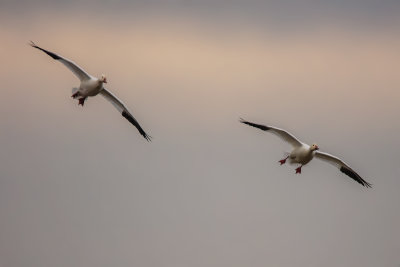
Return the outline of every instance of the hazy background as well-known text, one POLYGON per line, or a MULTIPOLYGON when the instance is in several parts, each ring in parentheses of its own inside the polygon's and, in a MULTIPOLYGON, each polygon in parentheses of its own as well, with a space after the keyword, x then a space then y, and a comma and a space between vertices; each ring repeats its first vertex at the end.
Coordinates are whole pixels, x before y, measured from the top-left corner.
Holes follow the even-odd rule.
POLYGON ((0 267, 89 266, 230 266, 400 266, 400 173, 399 158, 400 36, 399 1, 204 1, 28 1, 0 1, 0 76, 2 84, 0 91, 0 267), (274 136, 240 124, 239 117, 288 129, 306 142, 319 144, 321 149, 341 157, 373 185, 372 189, 364 188, 328 164, 316 160, 304 167, 301 175, 294 175, 294 166, 280 166, 277 162, 290 147, 274 136), (144 128, 154 139, 150 144, 102 97, 90 98, 83 108, 70 98, 72 88, 80 82, 61 64, 26 44, 29 40, 75 61, 93 75, 106 74, 109 82, 106 86, 124 101, 144 128))

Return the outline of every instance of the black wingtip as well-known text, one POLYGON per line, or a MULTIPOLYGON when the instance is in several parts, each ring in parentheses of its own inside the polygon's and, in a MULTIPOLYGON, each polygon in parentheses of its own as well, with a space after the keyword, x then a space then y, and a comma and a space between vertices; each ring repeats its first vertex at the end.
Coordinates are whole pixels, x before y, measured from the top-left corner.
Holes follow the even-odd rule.
POLYGON ((368 188, 372 188, 372 184, 365 181, 364 182, 364 186, 368 188))
POLYGON ((152 137, 145 132, 141 127, 137 121, 133 118, 133 116, 124 110, 122 113, 122 116, 126 118, 130 123, 134 125, 142 136, 149 142, 151 142, 152 137))
POLYGON ((143 135, 143 137, 149 142, 151 142, 153 137, 147 134, 143 135))
POLYGON ((266 131, 270 130, 270 127, 265 125, 258 124, 247 121, 242 118, 240 118, 239 121, 240 122, 247 125, 257 128, 262 129, 260 130, 266 131))
POLYGON ((33 47, 42 51, 51 57, 56 60, 62 59, 61 57, 56 54, 46 50, 38 46, 32 41, 31 40, 28 44, 33 47))
POLYGON ((340 171, 344 173, 359 183, 365 187, 370 188, 372 188, 372 184, 367 182, 356 173, 352 170, 343 166, 340 169, 340 171))
POLYGON ((43 50, 35 44, 31 39, 28 44, 29 45, 32 47, 36 48, 40 50, 43 50))
POLYGON ((151 142, 153 137, 149 135, 145 132, 143 130, 139 130, 140 134, 145 138, 147 142, 151 142))
POLYGON ((240 117, 239 120, 239 122, 245 124, 249 124, 250 122, 240 117))

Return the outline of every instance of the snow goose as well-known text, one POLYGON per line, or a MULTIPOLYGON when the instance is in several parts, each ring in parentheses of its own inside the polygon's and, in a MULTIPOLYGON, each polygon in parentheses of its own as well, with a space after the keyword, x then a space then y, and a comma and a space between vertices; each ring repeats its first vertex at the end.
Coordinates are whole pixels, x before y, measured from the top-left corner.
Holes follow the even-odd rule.
POLYGON ((276 135, 285 141, 291 144, 293 150, 286 157, 279 161, 280 165, 284 164, 288 158, 291 164, 300 164, 300 166, 294 170, 301 175, 301 168, 309 162, 315 157, 325 161, 332 164, 338 168, 342 172, 350 177, 362 185, 366 187, 371 187, 371 184, 366 181, 362 178, 350 167, 346 163, 340 159, 330 154, 318 151, 319 149, 318 145, 314 144, 310 146, 300 141, 294 136, 290 133, 282 129, 270 126, 262 125, 254 123, 241 119, 240 118, 240 122, 248 125, 254 127, 258 128, 276 135))
POLYGON ((80 82, 79 88, 73 88, 72 98, 78 99, 79 103, 77 104, 83 106, 85 101, 88 97, 92 97, 100 94, 108 100, 121 114, 124 117, 132 124, 136 127, 140 134, 148 141, 152 138, 145 132, 123 103, 109 91, 105 88, 104 88, 103 84, 107 83, 107 79, 104 74, 99 78, 94 77, 87 73, 83 69, 73 62, 59 55, 41 48, 31 41, 30 44, 33 47, 38 49, 42 51, 54 59, 62 63, 69 69, 79 78, 80 82))

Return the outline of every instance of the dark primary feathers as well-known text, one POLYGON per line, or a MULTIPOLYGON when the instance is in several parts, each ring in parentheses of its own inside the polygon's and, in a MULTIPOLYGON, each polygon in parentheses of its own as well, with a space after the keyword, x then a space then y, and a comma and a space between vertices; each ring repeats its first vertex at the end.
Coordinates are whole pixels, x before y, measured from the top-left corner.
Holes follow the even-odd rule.
POLYGON ((99 94, 103 95, 120 113, 120 114, 124 117, 132 124, 136 127, 139 132, 147 141, 151 141, 151 137, 144 131, 137 121, 131 114, 122 101, 121 101, 113 94, 105 88, 102 89, 99 94))
POLYGON ((362 185, 366 187, 371 188, 372 186, 373 185, 369 183, 362 178, 355 172, 352 169, 345 166, 342 166, 340 169, 340 171, 344 173, 362 185))
POLYGON ((260 129, 264 131, 267 131, 271 129, 271 128, 265 125, 257 124, 247 121, 241 118, 240 117, 240 122, 246 124, 260 129))
POLYGON ((137 128, 139 132, 147 141, 151 141, 151 136, 148 135, 142 128, 133 116, 124 110, 122 113, 123 118, 124 117, 137 128))
POLYGON ((82 69, 82 68, 72 61, 65 58, 61 56, 37 46, 36 44, 31 41, 29 44, 33 47, 37 49, 42 51, 54 59, 60 62, 64 65, 71 71, 82 81, 91 79, 91 76, 82 69))
POLYGON ((46 50, 42 48, 37 46, 33 41, 29 41, 31 42, 29 44, 33 47, 38 49, 42 51, 51 57, 56 60, 62 59, 61 57, 56 54, 46 50))
POLYGON ((372 186, 372 184, 371 184, 366 181, 348 165, 342 160, 337 157, 332 155, 325 152, 318 151, 315 153, 315 157, 325 161, 337 167, 342 172, 348 176, 362 185, 371 188, 372 186))

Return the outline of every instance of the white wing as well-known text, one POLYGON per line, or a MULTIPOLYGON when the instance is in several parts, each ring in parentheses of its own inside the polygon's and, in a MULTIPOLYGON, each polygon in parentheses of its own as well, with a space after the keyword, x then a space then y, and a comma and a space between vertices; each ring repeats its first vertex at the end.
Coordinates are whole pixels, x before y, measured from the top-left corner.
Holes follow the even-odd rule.
POLYGON ((147 141, 151 141, 151 136, 148 135, 142 128, 136 120, 130 113, 123 103, 116 97, 110 92, 104 88, 100 92, 100 94, 108 100, 122 115, 124 117, 136 127, 140 133, 147 141))
POLYGON ((257 128, 261 129, 261 130, 270 132, 274 134, 279 137, 285 141, 289 143, 294 147, 298 147, 303 145, 303 143, 301 142, 294 136, 285 130, 270 126, 263 125, 257 124, 247 121, 243 119, 240 119, 240 122, 257 128))
POLYGON ((38 49, 42 51, 54 59, 59 61, 63 64, 69 69, 82 81, 91 79, 92 77, 87 73, 80 67, 78 65, 71 61, 56 54, 46 50, 42 48, 37 46, 36 44, 31 41, 30 45, 33 47, 38 49))
POLYGON ((340 169, 339 170, 347 175, 362 185, 366 187, 371 187, 372 185, 359 176, 355 171, 344 162, 340 159, 334 156, 327 153, 323 152, 316 151, 315 156, 315 157, 325 161, 335 166, 340 169))

